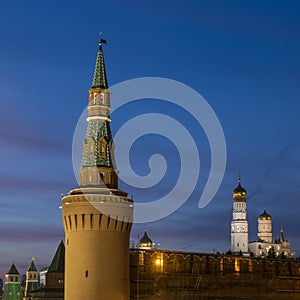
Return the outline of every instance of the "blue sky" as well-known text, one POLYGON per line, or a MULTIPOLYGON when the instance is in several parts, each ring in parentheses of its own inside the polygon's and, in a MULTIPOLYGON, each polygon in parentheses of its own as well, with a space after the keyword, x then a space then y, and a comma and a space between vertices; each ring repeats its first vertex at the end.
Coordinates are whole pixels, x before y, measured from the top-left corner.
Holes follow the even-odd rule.
MULTIPOLYGON (((13 260, 22 273, 35 255, 38 268, 48 265, 60 241, 64 236, 59 207, 61 194, 77 186, 73 170, 71 153, 73 133, 78 119, 87 103, 87 92, 91 84, 100 31, 109 43, 104 48, 109 86, 129 79, 146 76, 165 77, 184 83, 199 92, 210 104, 222 124, 227 144, 228 156, 225 177, 217 194, 211 203, 202 210, 197 207, 209 165, 209 148, 204 134, 194 123, 173 108, 158 107, 168 114, 178 113, 199 144, 203 145, 201 158, 204 174, 200 176, 199 185, 182 208, 166 218, 147 225, 151 237, 165 249, 207 252, 214 248, 221 252, 227 251, 230 243, 231 199, 232 189, 236 186, 237 172, 242 171, 242 183, 248 192, 248 217, 251 241, 256 237, 256 219, 263 209, 263 202, 267 200, 267 209, 273 218, 274 236, 278 235, 281 224, 293 247, 300 255, 299 213, 300 209, 299 174, 300 161, 299 124, 300 36, 299 1, 149 1, 122 1, 29 1, 0 2, 0 95, 1 107, 0 130, 0 189, 0 271, 3 276, 13 260)), ((147 174, 147 157, 158 151, 165 154, 172 164, 176 157, 176 148, 161 137, 151 136, 138 142, 133 150, 133 169, 147 174)), ((150 201, 174 183, 172 175, 156 188, 141 191, 122 185, 136 201, 150 201)), ((132 111, 126 108, 123 113, 116 114, 112 129, 132 111)), ((132 240, 143 233, 144 225, 133 225, 132 240)), ((132 108, 135 114, 139 113, 140 107, 132 108)))

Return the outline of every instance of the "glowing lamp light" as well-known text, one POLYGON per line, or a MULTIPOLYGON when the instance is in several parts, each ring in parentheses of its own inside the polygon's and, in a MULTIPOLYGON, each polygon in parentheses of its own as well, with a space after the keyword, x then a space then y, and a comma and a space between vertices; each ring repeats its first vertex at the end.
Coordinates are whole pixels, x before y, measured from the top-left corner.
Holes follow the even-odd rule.
POLYGON ((161 259, 156 259, 155 262, 156 265, 159 266, 161 265, 162 261, 161 259))

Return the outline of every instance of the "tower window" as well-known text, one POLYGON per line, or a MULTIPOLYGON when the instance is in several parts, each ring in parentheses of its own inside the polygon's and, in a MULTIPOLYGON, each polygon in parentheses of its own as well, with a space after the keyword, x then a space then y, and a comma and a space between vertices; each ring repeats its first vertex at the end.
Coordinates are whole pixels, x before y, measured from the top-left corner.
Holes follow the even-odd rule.
POLYGON ((89 277, 88 276, 88 270, 86 270, 85 273, 85 278, 89 277))
POLYGON ((239 247, 239 243, 237 243, 237 247, 239 247))

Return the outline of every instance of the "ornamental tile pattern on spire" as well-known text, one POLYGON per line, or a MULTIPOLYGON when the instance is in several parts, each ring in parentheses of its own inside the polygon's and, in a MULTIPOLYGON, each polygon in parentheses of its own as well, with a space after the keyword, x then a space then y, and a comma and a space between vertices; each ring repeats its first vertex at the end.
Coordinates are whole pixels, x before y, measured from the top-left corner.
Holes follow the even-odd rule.
POLYGON ((48 270, 48 273, 64 273, 65 255, 65 247, 63 241, 61 241, 58 247, 51 263, 48 270))
POLYGON ((82 167, 100 166, 109 167, 113 167, 112 157, 110 152, 113 142, 109 122, 105 121, 104 122, 98 121, 92 121, 94 122, 89 122, 86 135, 84 142, 84 151, 82 161, 82 167))
POLYGON ((92 84, 92 88, 102 88, 106 89, 108 88, 108 84, 107 79, 105 66, 104 57, 102 49, 102 47, 100 44, 99 48, 96 61, 96 65, 95 67, 93 80, 92 84))

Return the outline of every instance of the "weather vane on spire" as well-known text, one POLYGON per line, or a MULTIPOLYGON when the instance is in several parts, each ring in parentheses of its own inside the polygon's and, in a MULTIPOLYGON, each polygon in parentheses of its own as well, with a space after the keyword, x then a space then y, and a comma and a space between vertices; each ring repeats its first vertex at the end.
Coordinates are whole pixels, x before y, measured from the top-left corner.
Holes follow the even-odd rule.
POLYGON ((107 44, 107 41, 104 39, 102 39, 102 32, 100 32, 99 36, 100 34, 100 37, 99 48, 102 49, 102 44, 107 44))

